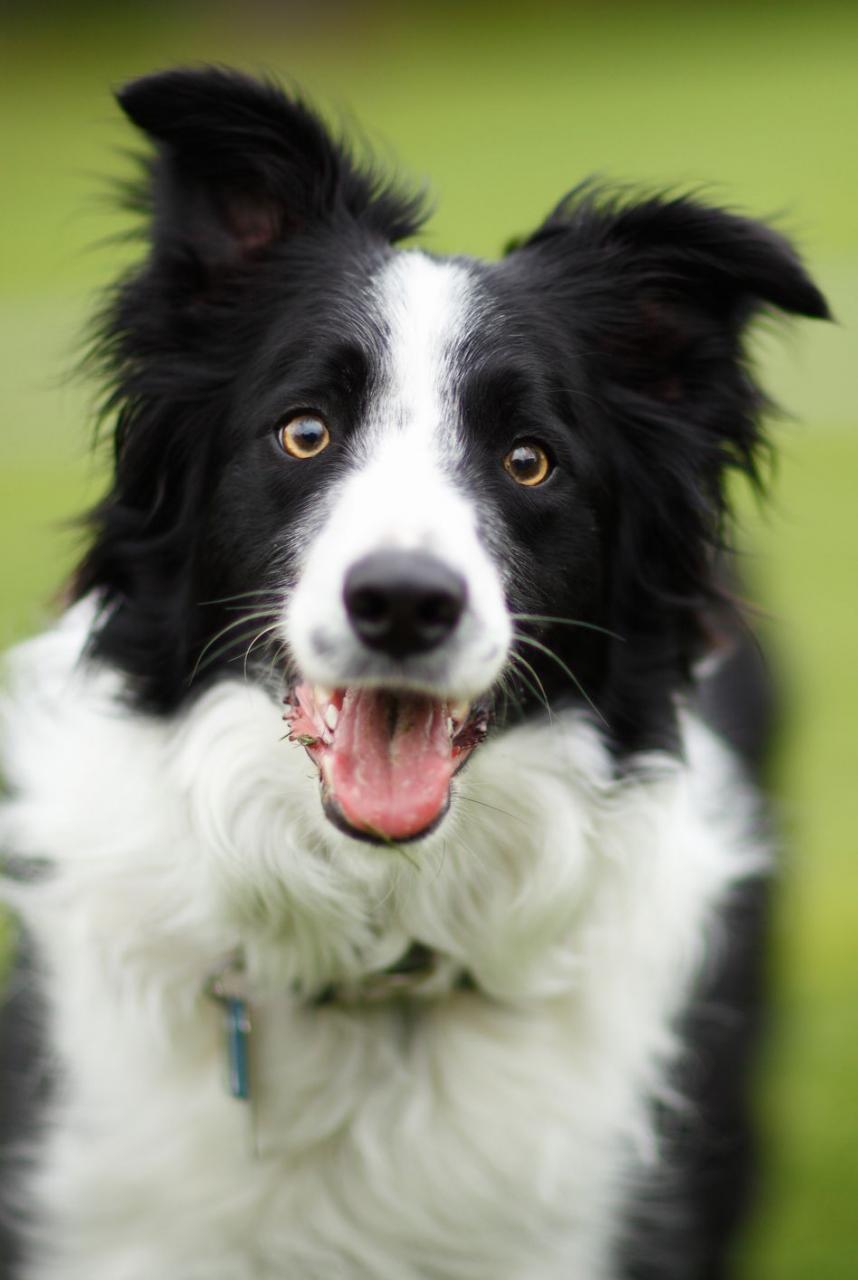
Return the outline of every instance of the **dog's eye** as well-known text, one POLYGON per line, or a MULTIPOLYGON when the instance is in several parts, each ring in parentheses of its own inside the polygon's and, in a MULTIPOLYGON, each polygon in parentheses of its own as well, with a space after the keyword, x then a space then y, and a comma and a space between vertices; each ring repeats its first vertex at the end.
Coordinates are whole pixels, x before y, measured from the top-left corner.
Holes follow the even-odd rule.
POLYGON ((530 487, 539 485, 547 478, 552 469, 552 464, 546 450, 536 442, 528 442, 517 445, 504 456, 503 465, 508 474, 519 484, 530 487))
POLYGON ((325 423, 317 416, 307 414, 294 417, 277 429, 277 438, 281 448, 288 454, 296 459, 303 460, 314 457, 326 449, 330 442, 330 433, 325 423))

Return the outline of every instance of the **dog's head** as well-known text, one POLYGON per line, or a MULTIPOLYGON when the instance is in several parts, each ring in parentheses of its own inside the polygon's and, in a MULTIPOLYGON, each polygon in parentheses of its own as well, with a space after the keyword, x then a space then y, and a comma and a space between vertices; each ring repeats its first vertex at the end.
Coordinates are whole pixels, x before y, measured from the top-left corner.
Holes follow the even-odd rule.
POLYGON ((717 593, 711 565, 725 510, 724 473, 731 465, 755 474, 761 397, 749 374, 742 340, 747 322, 763 306, 823 318, 826 304, 784 239, 760 225, 685 198, 613 198, 589 186, 572 193, 537 231, 494 264, 394 248, 420 226, 420 203, 358 164, 305 106, 274 88, 222 70, 167 72, 133 83, 119 95, 124 110, 156 145, 145 183, 152 244, 145 265, 120 285, 103 323, 101 347, 117 421, 115 483, 94 514, 94 542, 78 577, 78 593, 100 592, 104 603, 94 648, 128 673, 130 693, 146 711, 170 713, 211 679, 246 674, 285 698, 290 730, 318 765, 329 817, 353 834, 395 841, 425 834, 445 813, 452 777, 494 722, 568 701, 590 709, 620 752, 668 740, 675 696, 700 648, 700 615, 717 593))

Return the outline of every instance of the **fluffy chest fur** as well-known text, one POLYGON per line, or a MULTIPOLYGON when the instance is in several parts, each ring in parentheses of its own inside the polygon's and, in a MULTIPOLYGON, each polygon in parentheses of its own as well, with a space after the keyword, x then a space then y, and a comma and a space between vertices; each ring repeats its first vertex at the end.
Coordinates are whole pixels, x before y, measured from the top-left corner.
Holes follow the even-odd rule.
POLYGON ((713 909, 738 879, 760 867, 749 808, 722 751, 702 728, 687 722, 688 765, 654 757, 636 781, 618 785, 594 730, 575 715, 502 735, 483 747, 461 784, 460 815, 415 862, 369 847, 344 850, 306 800, 306 760, 283 738, 279 707, 239 681, 215 689, 167 727, 116 715, 110 674, 86 673, 77 662, 89 619, 81 607, 59 629, 19 651, 7 770, 19 796, 6 812, 6 842, 22 857, 56 851, 52 877, 17 890, 14 902, 37 940, 49 977, 51 1038, 63 1066, 31 1188, 37 1207, 33 1276, 122 1280, 150 1277, 510 1277, 608 1276, 620 1206, 638 1168, 654 1158, 648 1112, 673 1051, 673 1021, 700 961, 713 909), (471 973, 480 990, 373 1007, 314 1007, 296 991, 382 969, 417 938, 471 973), (253 995, 254 1110, 226 1095, 220 1018, 202 991, 211 968, 236 943, 247 947, 253 995))

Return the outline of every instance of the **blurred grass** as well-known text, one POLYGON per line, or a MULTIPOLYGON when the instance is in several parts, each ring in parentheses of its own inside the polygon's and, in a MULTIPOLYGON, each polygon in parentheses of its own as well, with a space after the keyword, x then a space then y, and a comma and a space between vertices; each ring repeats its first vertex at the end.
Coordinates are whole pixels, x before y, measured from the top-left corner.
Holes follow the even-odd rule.
POLYGON ((6 13, 0 33, 0 137, 6 182, 0 208, 0 347, 6 355, 0 389, 0 538, 6 551, 0 583, 0 642, 38 626, 73 559, 79 535, 65 523, 99 490, 99 463, 85 450, 91 421, 87 392, 61 379, 75 359, 75 340, 93 293, 129 256, 127 245, 92 246, 122 227, 104 197, 103 176, 123 170, 119 149, 133 144, 109 98, 109 85, 161 64, 215 60, 292 75, 339 120, 350 110, 375 145, 395 154, 419 178, 429 173, 440 204, 425 241, 431 248, 493 254, 512 233, 532 226, 571 184, 590 172, 655 184, 706 185, 714 197, 761 214, 782 213, 828 292, 843 327, 802 326, 783 343, 767 336, 759 343, 768 383, 804 422, 776 429, 783 456, 772 510, 766 519, 743 504, 754 579, 777 621, 772 629, 783 655, 790 712, 779 782, 789 849, 777 922, 775 1020, 758 1088, 770 1155, 764 1202, 744 1255, 746 1280, 845 1280, 858 1272, 858 1108, 858 964, 855 957, 858 790, 852 778, 855 758, 858 547, 853 491, 858 470, 858 416, 853 397, 854 320, 858 319, 858 174, 852 137, 858 114, 858 6, 808 3, 689 5, 535 3, 523 8, 439 4, 428 10, 322 3, 312 6, 243 5, 138 5, 119 17, 106 8, 58 5, 6 13))
POLYGON ((780 643, 788 720, 779 778, 781 821, 787 837, 775 941, 773 972, 777 1002, 757 1091, 769 1148, 765 1195, 749 1250, 748 1277, 844 1280, 857 1274, 858 1240, 856 1217, 858 1118, 855 1081, 858 1064, 858 966, 856 962, 856 832, 858 828, 858 794, 854 782, 854 726, 858 699, 853 660, 858 648, 858 614, 853 607, 858 560, 853 492, 858 469, 858 433, 826 431, 822 423, 816 430, 786 433, 777 487, 777 513, 766 522, 750 521, 755 552, 750 566, 774 615, 773 637, 780 643))

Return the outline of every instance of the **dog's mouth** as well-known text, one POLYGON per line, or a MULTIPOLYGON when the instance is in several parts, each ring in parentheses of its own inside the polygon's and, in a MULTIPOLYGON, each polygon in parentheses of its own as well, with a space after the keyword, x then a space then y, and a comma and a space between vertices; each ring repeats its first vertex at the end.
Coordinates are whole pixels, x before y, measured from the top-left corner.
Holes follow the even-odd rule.
POLYGON ((352 687, 330 690, 302 683, 295 686, 286 699, 290 741, 302 744, 320 772, 324 810, 331 821, 352 836, 380 842, 399 842, 424 836, 441 820, 449 806, 451 780, 486 734, 488 718, 486 707, 465 702, 456 703, 416 693, 376 688, 352 687))

